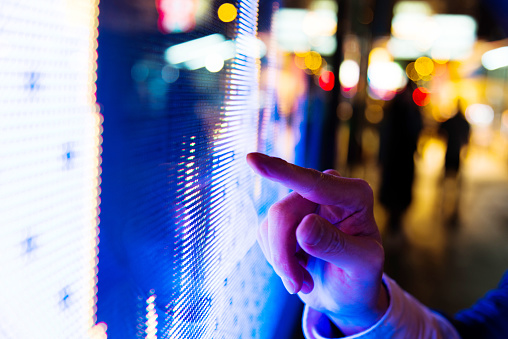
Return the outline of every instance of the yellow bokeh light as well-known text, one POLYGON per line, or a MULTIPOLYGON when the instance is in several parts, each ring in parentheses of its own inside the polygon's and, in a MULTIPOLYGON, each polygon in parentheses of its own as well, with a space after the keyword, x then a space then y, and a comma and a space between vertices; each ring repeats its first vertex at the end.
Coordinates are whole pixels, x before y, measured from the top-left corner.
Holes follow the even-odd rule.
POLYGON ((369 55, 369 64, 376 62, 389 62, 393 61, 393 59, 389 51, 385 48, 378 47, 373 49, 372 49, 369 55))
POLYGON ((305 57, 305 66, 311 70, 316 70, 320 68, 322 63, 322 58, 320 54, 314 51, 310 51, 305 57))
POLYGON ((406 68, 406 74, 410 80, 416 82, 421 79, 421 78, 418 72, 416 71, 414 62, 412 62, 408 64, 406 68))
POLYGON ((368 104, 365 110, 365 116, 367 120, 371 123, 376 124, 380 122, 383 119, 384 113, 382 106, 378 104, 368 104))
POLYGON ((425 81, 427 82, 432 80, 433 78, 433 76, 431 75, 425 75, 427 76, 422 76, 421 80, 425 81))
POLYGON ((419 75, 422 77, 428 76, 432 74, 434 70, 434 63, 430 58, 426 57, 419 57, 415 62, 414 66, 419 75))
POLYGON ((305 50, 299 51, 301 50, 295 50, 294 53, 296 56, 304 58, 306 56, 311 52, 309 50, 305 50))
POLYGON ((353 108, 351 104, 347 102, 343 101, 345 102, 341 102, 337 107, 337 111, 336 109, 337 116, 340 120, 345 121, 349 120, 352 116, 353 112, 353 108))
POLYGON ((233 4, 228 3, 224 3, 219 7, 218 12, 218 16, 221 21, 226 22, 230 22, 234 20, 236 18, 237 14, 237 10, 233 4))

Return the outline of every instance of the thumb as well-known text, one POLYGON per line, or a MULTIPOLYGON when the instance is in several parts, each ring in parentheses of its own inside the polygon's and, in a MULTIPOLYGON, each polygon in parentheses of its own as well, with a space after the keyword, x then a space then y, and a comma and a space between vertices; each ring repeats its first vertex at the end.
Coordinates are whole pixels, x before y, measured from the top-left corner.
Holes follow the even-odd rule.
POLYGON ((381 244, 373 238, 362 236, 349 235, 341 231, 327 220, 316 214, 308 214, 299 225, 296 232, 297 241, 301 248, 308 254, 333 264, 342 269, 352 273, 356 273, 365 270, 366 266, 373 266, 372 269, 383 264, 384 258, 384 253, 381 244))

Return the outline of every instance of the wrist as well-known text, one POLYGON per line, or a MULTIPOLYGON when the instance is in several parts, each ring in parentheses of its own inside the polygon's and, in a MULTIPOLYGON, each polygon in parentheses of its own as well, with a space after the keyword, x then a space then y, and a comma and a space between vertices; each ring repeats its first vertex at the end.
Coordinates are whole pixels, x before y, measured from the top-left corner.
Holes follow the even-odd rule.
POLYGON ((342 315, 338 316, 334 314, 327 314, 328 318, 347 336, 356 334, 365 331, 373 326, 383 317, 387 310, 389 305, 389 295, 386 286, 381 282, 376 302, 364 312, 359 311, 350 317, 342 315))

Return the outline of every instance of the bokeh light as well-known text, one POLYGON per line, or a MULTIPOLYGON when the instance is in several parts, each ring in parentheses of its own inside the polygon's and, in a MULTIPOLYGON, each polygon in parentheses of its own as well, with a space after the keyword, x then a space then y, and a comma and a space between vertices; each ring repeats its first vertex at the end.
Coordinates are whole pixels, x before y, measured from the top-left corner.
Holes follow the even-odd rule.
POLYGON ((431 52, 431 56, 434 62, 438 64, 443 64, 447 63, 450 59, 450 54, 449 50, 440 49, 442 50, 436 49, 432 49, 431 52))
POLYGON ((369 66, 368 71, 368 78, 370 86, 380 90, 396 91, 405 86, 407 82, 407 79, 404 71, 398 63, 392 62, 374 62, 369 66))
POLYGON ((352 98, 356 95, 357 91, 357 87, 348 88, 346 87, 342 87, 341 90, 342 95, 347 98, 352 98))
POLYGON ((499 68, 508 66, 508 46, 503 47, 491 50, 484 53, 481 59, 482 60, 482 64, 486 69, 490 70, 494 70, 499 68))
POLYGON ((415 69, 421 77, 423 77, 428 76, 432 74, 434 70, 434 63, 430 58, 426 57, 420 57, 415 61, 414 66, 415 69))
POLYGON ((336 33, 337 27, 337 20, 336 15, 333 11, 327 10, 320 10, 318 11, 311 11, 307 12, 304 18, 302 28, 305 33, 310 37, 325 36, 332 36, 336 33))
POLYGON ((305 54, 303 54, 303 56, 299 53, 295 53, 294 58, 294 62, 297 67, 301 69, 306 69, 305 60, 305 54))
POLYGON ((372 49, 370 53, 369 54, 369 64, 376 62, 391 62, 393 59, 389 51, 385 48, 378 47, 373 49, 372 49))
POLYGON ((383 119, 384 113, 382 106, 378 104, 368 104, 365 110, 365 118, 371 123, 376 124, 378 123, 383 119))
POLYGON ((352 116, 353 112, 353 108, 351 104, 349 102, 345 101, 344 101, 340 103, 337 108, 337 116, 341 121, 345 121, 349 120, 352 116))
POLYGON ((156 0, 156 6, 158 13, 158 26, 160 31, 165 34, 170 33, 178 33, 189 32, 193 30, 196 24, 196 16, 199 11, 199 1, 167 0, 156 0))
POLYGON ((369 64, 367 74, 369 84, 368 95, 375 99, 385 100, 391 100, 397 92, 407 84, 407 78, 404 70, 398 63, 394 62, 390 52, 385 48, 378 47, 371 50, 369 57, 369 64))
POLYGON ((326 91, 328 91, 332 90, 335 84, 335 77, 333 72, 331 71, 326 71, 322 72, 319 78, 319 84, 322 89, 326 91))
POLYGON ((406 67, 406 74, 410 80, 416 82, 421 79, 421 78, 418 72, 416 71, 414 62, 410 62, 406 67))
POLYGON ((180 74, 178 69, 173 67, 169 65, 167 65, 163 67, 161 71, 161 76, 163 80, 167 83, 172 83, 176 81, 179 77, 180 74))
POLYGON ((425 106, 429 104, 430 100, 430 93, 428 89, 423 87, 417 87, 413 92, 412 96, 415 103, 419 106, 425 106))
POLYGON ((219 7, 218 12, 218 16, 221 21, 226 22, 230 22, 234 20, 236 18, 237 14, 237 10, 235 6, 233 4, 229 3, 224 3, 219 7))
POLYGON ((508 131, 508 110, 505 110, 502 114, 501 118, 502 128, 506 131, 508 131))
POLYGON ((305 62, 305 58, 297 55, 295 55, 294 58, 294 62, 296 66, 300 69, 305 70, 306 68, 305 62))
POLYGON ((478 126, 482 126, 484 127, 489 125, 493 122, 494 116, 494 111, 492 107, 488 105, 484 104, 473 104, 468 106, 465 112, 466 119, 470 124, 478 126))
POLYGON ((320 54, 314 51, 312 51, 305 55, 305 66, 311 70, 316 70, 320 68, 322 64, 322 58, 320 54))
POLYGON ((350 60, 344 60, 340 66, 339 71, 339 80, 342 86, 346 88, 350 88, 355 87, 358 83, 360 75, 360 68, 357 62, 350 60))
POLYGON ((224 64, 224 60, 222 56, 220 54, 216 53, 212 53, 206 57, 205 64, 205 68, 210 72, 218 72, 223 68, 224 64))

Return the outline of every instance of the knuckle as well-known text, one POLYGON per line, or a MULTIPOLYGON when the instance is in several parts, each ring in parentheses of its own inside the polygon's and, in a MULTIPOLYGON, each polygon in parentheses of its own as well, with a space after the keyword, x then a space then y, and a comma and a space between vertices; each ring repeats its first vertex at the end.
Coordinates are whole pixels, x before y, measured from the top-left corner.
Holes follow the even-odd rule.
POLYGON ((327 176, 325 173, 316 171, 319 174, 316 176, 316 180, 314 180, 305 193, 310 193, 314 192, 319 189, 319 188, 324 186, 325 181, 327 180, 327 176))
POLYGON ((327 242, 324 248, 325 253, 332 253, 336 255, 339 254, 344 251, 345 247, 345 240, 340 234, 338 230, 334 230, 329 237, 325 238, 327 242))
POLYGON ((290 272, 289 267, 289 265, 286 260, 285 260, 279 256, 276 255, 272 257, 272 265, 275 271, 278 275, 288 276, 290 272))
POLYGON ((283 218, 291 217, 291 213, 289 213, 293 207, 293 203, 295 192, 293 192, 281 200, 276 202, 269 208, 268 215, 268 219, 271 221, 277 221, 283 218))
POLYGON ((327 180, 327 176, 325 173, 312 169, 307 169, 307 171, 313 172, 312 179, 311 181, 307 183, 306 187, 300 190, 302 194, 309 194, 315 191, 321 187, 323 186, 323 181, 327 180))
POLYGON ((282 203, 282 201, 280 201, 275 203, 269 208, 268 215, 268 219, 271 220, 278 220, 284 212, 284 207, 282 203))
POLYGON ((363 199, 370 204, 372 204, 374 200, 374 196, 372 188, 368 182, 362 179, 355 179, 359 187, 362 194, 363 199))

